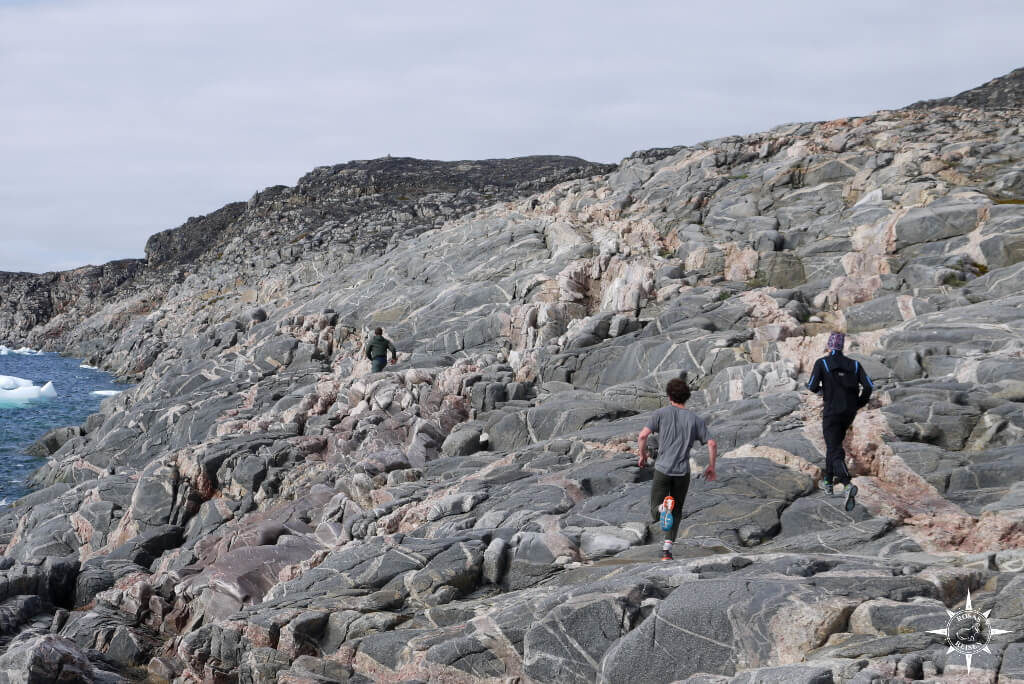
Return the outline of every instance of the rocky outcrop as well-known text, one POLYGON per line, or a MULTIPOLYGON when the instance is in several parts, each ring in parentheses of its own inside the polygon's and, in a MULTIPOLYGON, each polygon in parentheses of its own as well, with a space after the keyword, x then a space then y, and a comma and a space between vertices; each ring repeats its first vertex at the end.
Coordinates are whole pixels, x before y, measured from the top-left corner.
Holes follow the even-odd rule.
POLYGON ((41 332, 52 322, 66 321, 66 325, 77 323, 100 309, 105 302, 132 282, 143 268, 143 261, 130 259, 112 262, 99 267, 89 266, 65 272, 37 274, 0 272, 0 283, 4 296, 0 301, 0 338, 16 343, 27 343, 29 331, 37 331, 32 337, 33 343, 40 347, 52 342, 49 334, 41 332))
POLYGON ((94 310, 24 328, 138 381, 79 427, 44 439, 48 462, 34 477, 39 489, 0 515, 4 553, 0 628, 11 640, 0 666, 25 673, 55 652, 80 679, 103 679, 105 672, 183 682, 470 681, 963 681, 966 664, 934 633, 968 596, 1007 633, 972 663, 978 681, 1013 681, 1021 669, 1024 398, 1020 341, 1024 332, 1024 209, 1013 181, 1024 163, 1021 111, 946 105, 777 128, 764 133, 634 154, 612 169, 555 159, 447 164, 386 159, 319 169, 292 188, 274 188, 154 241, 145 272, 94 310), (634 443, 669 378, 686 376, 722 453, 717 481, 693 479, 673 563, 657 563, 658 530, 649 517, 650 472, 637 469, 634 443), (801 389, 832 328, 848 331, 848 347, 877 383, 875 397, 855 422, 846 446, 861 494, 852 512, 816 487, 824 462, 819 400, 801 389), (398 343, 400 362, 374 374, 360 352, 366 331, 378 324, 398 343), (207 229, 212 246, 195 257, 191 237, 207 229))
POLYGON ((963 92, 951 97, 924 101, 913 104, 910 108, 925 108, 947 106, 999 109, 1016 109, 1024 105, 1024 68, 1020 68, 977 87, 963 92))

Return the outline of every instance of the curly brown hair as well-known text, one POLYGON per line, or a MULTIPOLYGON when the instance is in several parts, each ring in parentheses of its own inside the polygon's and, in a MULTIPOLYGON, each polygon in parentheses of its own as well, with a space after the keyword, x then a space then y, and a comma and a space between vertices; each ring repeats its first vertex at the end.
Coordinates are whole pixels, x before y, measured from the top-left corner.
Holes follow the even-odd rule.
POLYGON ((670 401, 679 404, 685 404, 691 396, 691 391, 686 381, 681 378, 674 378, 667 383, 666 388, 666 393, 670 401))

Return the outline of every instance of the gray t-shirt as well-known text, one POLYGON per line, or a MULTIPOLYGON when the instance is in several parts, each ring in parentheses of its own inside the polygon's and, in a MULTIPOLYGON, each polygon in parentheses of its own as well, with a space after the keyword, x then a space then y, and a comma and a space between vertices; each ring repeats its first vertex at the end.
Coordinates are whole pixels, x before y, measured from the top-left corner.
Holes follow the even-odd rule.
POLYGON ((654 411, 647 425, 651 431, 659 434, 658 443, 658 455, 655 465, 656 470, 668 476, 684 476, 690 473, 689 454, 694 441, 699 441, 705 445, 708 440, 707 428, 703 419, 692 411, 669 405, 654 411))

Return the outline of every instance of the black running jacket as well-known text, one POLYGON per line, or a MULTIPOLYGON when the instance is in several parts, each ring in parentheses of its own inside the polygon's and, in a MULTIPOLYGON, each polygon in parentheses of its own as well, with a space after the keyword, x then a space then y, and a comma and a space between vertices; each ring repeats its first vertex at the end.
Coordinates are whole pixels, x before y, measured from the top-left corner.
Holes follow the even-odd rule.
POLYGON ((823 415, 835 415, 852 414, 867 404, 872 393, 873 383, 860 363, 843 355, 839 350, 815 361, 807 387, 813 392, 823 394, 823 415))

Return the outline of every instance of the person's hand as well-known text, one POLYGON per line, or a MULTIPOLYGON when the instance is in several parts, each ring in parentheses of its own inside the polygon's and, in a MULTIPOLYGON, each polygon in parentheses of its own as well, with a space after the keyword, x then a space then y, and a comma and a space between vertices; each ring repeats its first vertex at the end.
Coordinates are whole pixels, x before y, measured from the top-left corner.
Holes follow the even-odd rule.
POLYGON ((642 468, 646 467, 647 461, 648 459, 646 455, 640 454, 637 461, 637 466, 642 469, 642 468))
POLYGON ((705 469, 703 474, 705 479, 709 481, 716 481, 716 471, 713 465, 709 464, 705 469))
POLYGON ((391 365, 395 365, 397 362, 397 358, 393 358, 389 361, 391 365))

